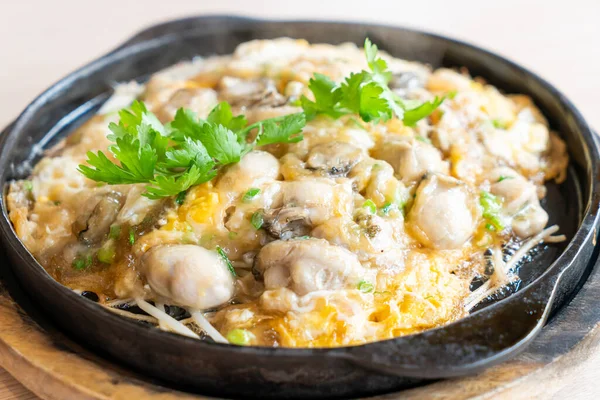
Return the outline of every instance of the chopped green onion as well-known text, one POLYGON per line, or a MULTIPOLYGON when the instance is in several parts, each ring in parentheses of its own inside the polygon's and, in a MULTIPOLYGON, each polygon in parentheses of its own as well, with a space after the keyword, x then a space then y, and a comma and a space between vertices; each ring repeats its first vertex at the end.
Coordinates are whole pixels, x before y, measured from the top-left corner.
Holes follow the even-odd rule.
POLYGON ((497 181, 498 183, 504 181, 502 180, 512 179, 515 177, 507 176, 500 176, 497 181))
POLYGON ((300 236, 295 239, 299 240, 305 240, 310 239, 310 236, 308 235, 302 235, 304 236, 300 236))
POLYGON ((231 344, 240 345, 247 345, 256 337, 252 333, 244 329, 233 329, 227 333, 226 338, 231 344))
POLYGON ((176 195, 175 201, 177 205, 181 205, 184 203, 187 193, 187 191, 183 191, 176 195))
POLYGON ((374 288, 373 284, 363 280, 364 281, 360 281, 357 288, 358 288, 358 290, 364 293, 368 293, 373 292, 374 288))
POLYGON ((390 202, 386 202, 381 209, 383 215, 387 216, 394 207, 395 205, 390 202))
POLYGON ((457 91, 455 90, 451 90, 453 91, 448 92, 446 96, 447 98, 451 100, 455 98, 457 94, 457 91))
POLYGON ((23 188, 28 191, 32 191, 33 187, 33 183, 29 180, 23 180, 23 188))
POLYGON ((136 239, 135 236, 135 232, 132 227, 131 229, 130 227, 128 240, 130 245, 134 245, 136 239))
POLYGON ((230 231, 228 234, 228 238, 231 240, 235 239, 237 237, 238 233, 233 231, 230 231))
POLYGON ((116 256, 116 252, 113 244, 111 242, 108 246, 104 247, 104 246, 99 249, 97 253, 97 257, 100 262, 107 264, 112 264, 114 261, 116 256))
POLYGON ((119 225, 112 225, 110 226, 109 237, 111 239, 119 239, 121 234, 121 226, 119 225))
POLYGON ((252 188, 248 190, 243 197, 243 201, 246 202, 248 202, 252 200, 260 193, 260 189, 258 188, 252 188))
POLYGON ((80 271, 85 269, 92 265, 93 259, 92 261, 92 257, 89 253, 88 255, 81 256, 75 259, 72 264, 73 268, 80 271))
POLYGON ((496 231, 496 227, 492 224, 490 223, 486 223, 485 227, 488 231, 492 231, 492 232, 496 231))
POLYGON ((363 204, 362 207, 367 209, 371 214, 375 214, 377 210, 377 208, 375 204, 371 199, 367 199, 363 204))
POLYGON ((237 276, 232 264, 230 260, 224 250, 219 246, 217 246, 216 249, 217 252, 221 257, 226 264, 229 270, 234 277, 237 276))
POLYGON ((493 126, 498 129, 506 129, 507 127, 507 123, 497 119, 493 119, 492 122, 493 126))
POLYGON ((483 210, 482 216, 496 229, 494 230, 500 231, 504 229, 504 226, 500 218, 500 212, 502 207, 501 200, 497 197, 486 191, 481 191, 480 196, 480 204, 483 210))
POLYGON ((259 230, 262 226, 264 222, 264 218, 262 212, 258 211, 254 213, 251 218, 251 223, 253 227, 257 230, 259 230))

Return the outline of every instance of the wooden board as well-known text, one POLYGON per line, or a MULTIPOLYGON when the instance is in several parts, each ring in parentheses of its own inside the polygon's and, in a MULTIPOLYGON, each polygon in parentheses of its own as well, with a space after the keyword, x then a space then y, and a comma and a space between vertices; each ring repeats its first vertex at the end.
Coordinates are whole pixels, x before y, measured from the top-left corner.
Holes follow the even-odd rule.
MULTIPOLYGON (((29 300, 7 268, 3 268, 0 281, 0 364, 24 385, 43 399, 165 399, 204 399, 208 397, 178 391, 126 369, 91 352, 76 343, 56 329, 29 300)), ((571 303, 556 316, 523 354, 510 361, 476 376, 442 381, 407 391, 381 396, 380 399, 418 399, 427 398, 450 399, 466 399, 480 396, 519 399, 564 397, 584 399, 598 393, 592 378, 600 376, 600 265, 596 265, 585 285, 571 303)))

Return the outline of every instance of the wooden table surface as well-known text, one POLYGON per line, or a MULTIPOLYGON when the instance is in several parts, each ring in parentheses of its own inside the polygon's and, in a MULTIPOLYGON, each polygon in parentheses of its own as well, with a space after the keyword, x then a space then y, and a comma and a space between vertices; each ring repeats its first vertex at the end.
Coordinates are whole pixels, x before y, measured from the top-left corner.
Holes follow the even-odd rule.
MULTIPOLYGON (((70 0, 50 1, 21 1, 4 3, 0 15, 0 126, 6 125, 40 92, 67 73, 106 52, 142 28, 160 21, 197 14, 233 14, 272 18, 356 20, 410 26, 447 35, 476 44, 503 55, 538 73, 563 91, 580 109, 593 126, 600 127, 600 46, 597 42, 600 31, 600 0, 574 0, 567 2, 556 2, 552 0, 504 0, 500 2, 484 2, 479 0, 377 1, 344 1, 304 0, 293 5, 281 0, 221 0, 212 2, 193 0, 143 0, 107 0, 92 2, 70 0)), ((0 368, 0 400, 36 398, 0 368)), ((598 372, 584 371, 574 378, 581 386, 594 385, 598 372)), ((594 356, 600 367, 600 354, 594 356)))

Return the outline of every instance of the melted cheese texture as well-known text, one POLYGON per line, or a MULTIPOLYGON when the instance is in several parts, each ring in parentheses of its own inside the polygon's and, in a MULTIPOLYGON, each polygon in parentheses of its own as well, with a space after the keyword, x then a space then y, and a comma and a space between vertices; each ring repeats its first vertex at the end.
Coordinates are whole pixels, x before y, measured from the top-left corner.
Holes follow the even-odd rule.
POLYGON ((194 59, 155 74, 144 86, 136 83, 121 84, 99 114, 54 148, 36 165, 27 181, 12 182, 8 196, 10 216, 19 238, 55 279, 76 290, 96 291, 101 302, 140 297, 156 303, 192 307, 173 299, 197 298, 210 303, 213 290, 231 299, 203 312, 223 336, 235 329, 247 329, 250 345, 310 347, 353 345, 419 332, 452 322, 468 314, 464 307, 472 279, 486 275, 484 251, 510 241, 517 242, 540 232, 549 220, 539 201, 545 194, 545 180, 564 181, 568 160, 565 145, 527 96, 504 94, 481 80, 451 69, 432 70, 424 65, 384 55, 394 76, 389 86, 402 98, 423 101, 451 94, 433 115, 408 128, 397 118, 374 126, 351 116, 335 120, 321 116, 306 125, 303 142, 268 146, 251 152, 239 163, 223 169, 213 181, 191 188, 180 205, 172 199, 150 200, 142 196, 143 185, 97 185, 75 170, 86 159, 86 151, 108 150, 108 123, 116 120, 116 110, 139 98, 164 122, 170 121, 179 107, 191 108, 203 118, 221 100, 229 101, 235 113, 245 114, 250 122, 300 111, 295 102, 301 95, 309 95, 308 80, 317 71, 339 81, 352 72, 367 68, 362 50, 351 44, 335 46, 283 38, 242 43, 232 55, 194 59), (195 275, 196 271, 215 278, 223 275, 218 258, 203 252, 199 262, 190 245, 213 251, 219 248, 227 254, 236 272, 235 282, 213 282, 210 287, 195 275), (491 230, 479 204, 480 191, 491 192, 503 202, 500 216, 504 229, 491 230), (101 260, 101 249, 115 248, 110 260, 101 260), (263 219, 259 230, 253 220, 257 212, 263 219), (163 250, 147 258, 149 250, 162 246, 163 250), (244 196, 249 189, 259 189, 254 197, 244 196), (159 284, 161 296, 152 288, 159 284))

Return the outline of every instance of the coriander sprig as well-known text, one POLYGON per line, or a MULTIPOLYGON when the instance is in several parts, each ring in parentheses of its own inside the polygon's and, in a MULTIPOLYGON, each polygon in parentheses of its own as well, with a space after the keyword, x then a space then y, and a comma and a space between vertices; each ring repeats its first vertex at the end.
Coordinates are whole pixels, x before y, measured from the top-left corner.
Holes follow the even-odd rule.
POLYGON ((147 184, 144 196, 153 199, 176 196, 179 203, 183 201, 185 191, 191 187, 212 180, 221 167, 240 161, 243 156, 256 147, 278 143, 295 143, 303 140, 302 130, 307 121, 321 115, 337 118, 349 114, 358 114, 364 122, 386 121, 396 116, 409 126, 431 114, 445 99, 436 97, 433 101, 422 103, 402 99, 387 86, 393 75, 388 69, 387 62, 377 56, 378 47, 366 39, 364 47, 369 70, 351 74, 339 85, 323 74, 316 74, 310 79, 308 87, 314 97, 314 101, 303 96, 300 100, 303 112, 275 117, 250 124, 243 115, 234 116, 230 105, 225 102, 218 104, 205 119, 201 119, 191 110, 182 108, 177 111, 173 121, 165 125, 139 101, 134 101, 130 108, 119 111, 119 124, 112 123, 108 126, 112 133, 107 137, 114 143, 108 147, 111 158, 101 151, 87 153, 87 165, 79 165, 78 170, 91 180, 113 184, 126 184, 143 183, 147 184), (252 131, 256 131, 253 141, 248 140, 252 131))
POLYGON ((222 166, 238 162, 247 153, 257 146, 274 143, 293 143, 303 139, 301 131, 306 122, 303 113, 291 114, 261 121, 249 126, 244 116, 233 116, 229 104, 223 102, 216 106, 205 120, 198 118, 194 112, 188 109, 179 109, 171 123, 165 126, 150 112, 142 102, 134 101, 131 108, 119 111, 120 120, 118 124, 112 123, 108 126, 112 133, 108 138, 114 142, 108 150, 116 162, 100 151, 96 153, 88 152, 87 165, 79 165, 79 171, 92 180, 114 184, 148 183, 144 196, 154 199, 178 195, 193 186, 213 179, 222 166), (247 136, 253 129, 257 129, 258 133, 252 142, 247 142, 247 136))
POLYGON ((364 45, 367 61, 370 71, 363 71, 351 74, 341 84, 337 84, 328 77, 321 74, 316 74, 310 79, 308 87, 314 98, 314 102, 303 95, 300 102, 309 120, 318 115, 325 115, 336 118, 349 114, 357 114, 366 122, 372 122, 387 121, 395 116, 403 121, 405 125, 412 126, 422 119, 430 115, 445 99, 437 97, 432 101, 422 103, 404 100, 390 89, 388 84, 392 76, 384 59, 377 57, 378 48, 367 38, 364 45))

